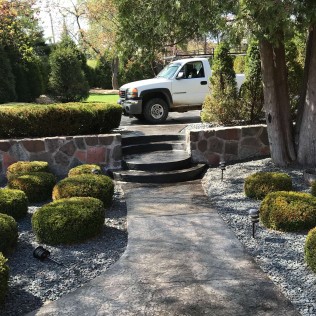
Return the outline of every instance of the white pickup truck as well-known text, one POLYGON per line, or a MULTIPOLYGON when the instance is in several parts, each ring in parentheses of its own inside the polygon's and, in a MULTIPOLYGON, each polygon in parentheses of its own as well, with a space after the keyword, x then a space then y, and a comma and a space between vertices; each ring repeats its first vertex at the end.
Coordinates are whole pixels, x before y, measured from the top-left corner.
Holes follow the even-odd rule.
MULTIPOLYGON (((201 109, 203 103, 206 96, 209 92, 209 80, 211 76, 211 69, 207 58, 191 58, 174 61, 167 65, 155 78, 151 79, 132 82, 121 86, 119 93, 120 98, 118 102, 122 106, 124 115, 140 119, 144 119, 152 123, 160 123, 165 121, 169 112, 183 112, 201 109)), ((236 74, 237 87, 239 89, 245 78, 243 74, 236 74)))

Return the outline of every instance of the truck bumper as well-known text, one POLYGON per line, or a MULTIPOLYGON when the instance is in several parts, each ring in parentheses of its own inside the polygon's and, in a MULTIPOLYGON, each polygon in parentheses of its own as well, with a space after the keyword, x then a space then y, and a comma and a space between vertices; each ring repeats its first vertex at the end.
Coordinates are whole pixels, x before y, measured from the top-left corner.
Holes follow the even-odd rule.
POLYGON ((122 107, 123 111, 123 115, 128 116, 132 116, 135 114, 141 114, 142 112, 142 100, 119 100, 118 102, 122 107))

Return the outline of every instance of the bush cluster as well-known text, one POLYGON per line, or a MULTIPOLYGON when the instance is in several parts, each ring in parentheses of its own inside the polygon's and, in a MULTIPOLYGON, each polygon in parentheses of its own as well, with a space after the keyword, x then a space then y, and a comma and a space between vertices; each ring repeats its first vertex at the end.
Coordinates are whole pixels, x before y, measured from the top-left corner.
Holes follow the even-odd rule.
POLYGON ((28 210, 28 200, 26 195, 23 191, 5 188, 4 189, 0 189, 0 213, 6 214, 11 216, 16 220, 18 220, 26 215, 28 210))
POLYGON ((316 181, 313 181, 311 187, 311 194, 314 196, 316 196, 316 181))
POLYGON ((304 253, 305 251, 305 259, 306 263, 310 266, 313 271, 316 272, 316 227, 309 231, 305 242, 304 253))
POLYGON ((80 135, 106 133, 119 126, 121 118, 122 108, 118 104, 98 103, 69 103, 65 104, 43 105, 5 105, 0 107, 0 138, 28 137, 42 137, 66 135, 80 135))
POLYGON ((68 177, 70 177, 85 174, 93 174, 95 173, 102 174, 102 171, 100 166, 93 164, 82 164, 84 165, 80 165, 69 170, 68 175, 68 177))
POLYGON ((24 191, 30 203, 31 202, 40 202, 45 201, 51 198, 51 193, 54 186, 56 182, 56 178, 52 173, 44 172, 32 172, 34 173, 29 173, 21 175, 22 176, 15 177, 8 182, 8 187, 11 189, 16 189, 24 191))
POLYGON ((18 161, 18 162, 11 164, 7 169, 6 175, 8 180, 21 175, 32 172, 49 172, 49 166, 47 162, 43 161, 18 161))
POLYGON ((263 199, 268 193, 278 191, 292 191, 292 180, 290 176, 284 173, 274 172, 259 172, 249 176, 245 179, 244 186, 244 190, 247 197, 258 199, 263 199))
POLYGON ((6 294, 8 290, 9 271, 9 268, 6 263, 7 261, 7 260, 0 251, 0 305, 4 304, 6 294))
POLYGON ((11 251, 16 245, 18 237, 18 229, 17 224, 13 217, 10 216, 6 214, 0 214, 0 252, 5 253, 7 253, 11 251))
POLYGON ((53 200, 57 200, 65 198, 76 197, 93 197, 99 199, 103 202, 105 207, 110 206, 114 192, 114 184, 111 178, 104 175, 82 174, 63 179, 54 186, 52 196, 53 200))
POLYGON ((260 206, 260 210, 259 212, 261 221, 266 227, 282 231, 286 231, 290 232, 299 231, 310 229, 316 226, 316 198, 309 194, 300 192, 292 192, 280 191, 270 193, 265 197, 260 206))
POLYGON ((101 201, 95 198, 89 197, 72 197, 74 198, 63 199, 46 204, 35 212, 32 218, 32 227, 39 241, 42 242, 53 245, 58 244, 65 244, 81 242, 97 235, 101 232, 104 222, 105 210, 101 201))

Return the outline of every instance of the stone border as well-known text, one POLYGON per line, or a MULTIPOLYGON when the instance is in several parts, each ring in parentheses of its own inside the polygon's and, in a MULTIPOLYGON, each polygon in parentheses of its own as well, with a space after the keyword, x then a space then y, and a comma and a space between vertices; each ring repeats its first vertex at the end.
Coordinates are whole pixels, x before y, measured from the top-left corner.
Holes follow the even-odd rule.
POLYGON ((230 162, 235 161, 240 161, 249 159, 266 157, 270 155, 269 143, 266 125, 252 125, 248 126, 220 127, 210 129, 200 130, 188 130, 186 133, 186 146, 187 150, 191 155, 193 162, 200 163, 204 163, 217 166, 220 161, 230 162))
POLYGON ((121 134, 101 134, 99 135, 71 136, 63 137, 32 138, 0 140, 0 180, 2 183, 5 179, 5 174, 8 166, 17 161, 47 161, 51 169, 58 177, 62 177, 66 176, 69 170, 74 167, 86 163, 92 163, 99 164, 106 169, 111 168, 116 169, 121 168, 122 153, 121 148, 121 134))

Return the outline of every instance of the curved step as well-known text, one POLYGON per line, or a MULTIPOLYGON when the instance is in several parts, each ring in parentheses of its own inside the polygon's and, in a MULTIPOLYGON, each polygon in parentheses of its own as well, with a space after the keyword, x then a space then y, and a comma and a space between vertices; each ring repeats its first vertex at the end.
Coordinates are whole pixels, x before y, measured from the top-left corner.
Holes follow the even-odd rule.
POLYGON ((161 172, 152 172, 133 170, 126 171, 114 172, 114 179, 116 180, 128 182, 149 183, 174 183, 179 182, 188 181, 200 178, 206 169, 206 165, 202 164, 198 164, 190 168, 178 170, 161 172))
POLYGON ((191 158, 189 154, 182 150, 173 150, 171 151, 160 151, 140 154, 130 155, 126 156, 123 162, 124 169, 136 170, 149 171, 166 171, 177 170, 186 168, 190 167, 191 162, 191 158))
POLYGON ((122 147, 122 153, 124 156, 129 155, 142 153, 146 153, 156 151, 178 150, 183 150, 185 146, 182 142, 171 142, 167 143, 161 142, 157 142, 153 143, 135 144, 122 147))
POLYGON ((122 137, 122 146, 151 143, 157 142, 176 141, 183 141, 186 139, 185 135, 177 134, 169 134, 167 135, 150 135, 134 136, 130 136, 122 137))

